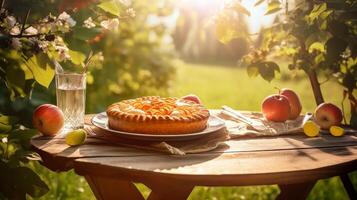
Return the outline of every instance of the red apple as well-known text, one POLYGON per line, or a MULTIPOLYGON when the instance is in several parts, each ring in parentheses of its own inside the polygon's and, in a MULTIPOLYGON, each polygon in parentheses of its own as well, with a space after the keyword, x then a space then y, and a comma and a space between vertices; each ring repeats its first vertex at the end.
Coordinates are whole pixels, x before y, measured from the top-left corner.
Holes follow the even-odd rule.
POLYGON ((198 104, 202 104, 201 100, 200 99, 197 95, 191 94, 181 97, 181 99, 192 101, 198 104))
POLYGON ((263 100, 262 107, 262 112, 264 116, 267 120, 278 122, 283 122, 287 120, 289 118, 290 114, 290 106, 289 101, 285 96, 281 95, 270 95, 263 100))
POLYGON ((280 95, 286 96, 288 100, 290 105, 290 114, 289 119, 292 120, 293 120, 300 116, 301 110, 302 110, 302 106, 300 100, 298 96, 293 90, 285 88, 280 91, 280 95))
POLYGON ((341 109, 335 105, 331 103, 323 103, 319 105, 315 110, 314 116, 317 124, 323 129, 328 129, 332 126, 339 126, 343 118, 343 115, 341 109))
POLYGON ((33 126, 38 130, 44 135, 52 136, 58 133, 62 127, 64 123, 64 119, 62 111, 56 106, 55 105, 47 104, 43 104, 35 109, 32 119, 33 123, 33 126))

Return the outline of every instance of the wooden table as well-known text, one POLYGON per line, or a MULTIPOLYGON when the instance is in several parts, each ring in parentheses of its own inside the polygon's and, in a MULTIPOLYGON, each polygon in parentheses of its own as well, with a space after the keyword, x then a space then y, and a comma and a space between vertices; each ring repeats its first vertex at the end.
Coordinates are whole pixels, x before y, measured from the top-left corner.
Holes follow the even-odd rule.
POLYGON ((277 199, 305 199, 317 180, 335 176, 342 175, 343 182, 351 198, 355 195, 353 188, 346 174, 357 169, 357 134, 353 134, 342 137, 334 137, 327 135, 310 139, 301 134, 293 135, 277 137, 265 137, 227 141, 226 146, 209 152, 197 154, 190 154, 182 156, 167 155, 160 153, 146 151, 120 146, 114 146, 94 138, 87 138, 86 143, 78 147, 70 147, 65 144, 64 139, 33 138, 31 142, 34 148, 41 156, 43 160, 42 164, 54 171, 63 171, 74 169, 76 173, 85 177, 97 199, 121 199, 140 200, 144 199, 133 183, 141 182, 152 190, 148 199, 153 200, 173 200, 186 199, 195 186, 241 186, 278 184, 281 191, 277 199))

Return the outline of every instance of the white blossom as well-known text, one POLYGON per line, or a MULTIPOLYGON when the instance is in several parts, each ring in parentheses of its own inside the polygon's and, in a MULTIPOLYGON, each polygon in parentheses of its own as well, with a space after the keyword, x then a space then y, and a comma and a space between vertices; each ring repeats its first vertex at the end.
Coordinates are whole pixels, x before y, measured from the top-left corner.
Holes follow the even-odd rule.
POLYGON ((61 46, 55 46, 55 47, 58 52, 59 57, 59 61, 62 61, 70 59, 70 56, 68 52, 69 51, 67 47, 61 46))
POLYGON ((62 12, 58 17, 58 19, 64 21, 71 27, 75 26, 76 25, 76 21, 72 18, 70 18, 72 17, 65 12, 62 12))
POLYGON ((103 28, 107 29, 112 31, 117 30, 117 29, 119 25, 119 19, 115 18, 116 19, 110 19, 102 21, 100 24, 103 28))
POLYGON ((60 20, 66 21, 69 17, 70 19, 70 14, 69 16, 66 12, 62 12, 58 17, 59 21, 60 20))
POLYGON ((69 50, 67 46, 63 43, 63 41, 62 37, 57 36, 54 41, 54 47, 58 53, 59 57, 59 61, 62 61, 70 59, 69 50))
POLYGON ((11 27, 10 34, 15 35, 21 34, 20 33, 20 28, 18 26, 14 26, 12 29, 11 27))
POLYGON ((25 33, 28 34, 33 35, 38 34, 38 30, 35 28, 31 26, 27 28, 26 27, 25 33))
POLYGON ((89 17, 89 18, 85 20, 83 26, 87 28, 92 28, 96 26, 91 17, 89 17))
POLYGON ((22 44, 19 38, 12 38, 11 41, 11 45, 13 49, 18 50, 22 47, 22 44))
POLYGON ((8 142, 8 138, 6 137, 5 137, 1 139, 2 143, 7 143, 8 142))
POLYGON ((128 8, 126 11, 127 15, 131 17, 135 17, 136 13, 134 9, 132 8, 128 8))
POLYGON ((12 16, 7 16, 5 20, 5 21, 7 24, 9 28, 15 27, 14 26, 16 23, 16 18, 12 16))
POLYGON ((48 50, 48 48, 50 44, 48 41, 39 41, 38 44, 39 48, 43 50, 41 51, 47 52, 48 50))
POLYGON ((103 52, 101 51, 97 54, 98 56, 98 60, 100 61, 104 61, 104 59, 103 52))

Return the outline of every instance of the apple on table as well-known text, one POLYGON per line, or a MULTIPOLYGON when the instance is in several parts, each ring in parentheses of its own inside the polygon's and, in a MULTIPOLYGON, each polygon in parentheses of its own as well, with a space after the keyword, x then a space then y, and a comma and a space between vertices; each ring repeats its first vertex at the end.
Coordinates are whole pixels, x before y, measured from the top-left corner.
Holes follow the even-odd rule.
POLYGON ((299 117, 302 109, 302 106, 299 97, 293 90, 286 88, 279 90, 279 94, 271 95, 267 97, 263 100, 262 107, 262 112, 265 118, 270 121, 279 122, 284 122, 287 120, 294 120, 299 117))
POLYGON ((338 126, 341 124, 343 117, 343 115, 341 109, 335 105, 331 103, 321 103, 315 110, 314 115, 316 123, 323 129, 328 129, 332 126, 338 126))
POLYGON ((286 97, 288 99, 290 107, 290 112, 289 119, 292 120, 293 120, 299 117, 302 110, 302 107, 299 96, 293 90, 286 88, 285 88, 280 91, 280 95, 282 95, 286 97))
POLYGON ((278 95, 271 95, 267 97, 263 100, 262 107, 262 112, 265 118, 270 121, 279 122, 284 122, 289 118, 290 114, 290 107, 288 99, 285 96, 277 94, 278 95))
POLYGON ((194 94, 191 94, 181 97, 181 99, 188 100, 194 102, 198 104, 202 104, 202 102, 198 96, 194 94))
POLYGON ((62 128, 64 123, 64 119, 63 112, 57 106, 50 104, 45 104, 38 106, 35 110, 32 118, 33 126, 43 134, 43 135, 52 136, 56 135, 61 129, 62 128))

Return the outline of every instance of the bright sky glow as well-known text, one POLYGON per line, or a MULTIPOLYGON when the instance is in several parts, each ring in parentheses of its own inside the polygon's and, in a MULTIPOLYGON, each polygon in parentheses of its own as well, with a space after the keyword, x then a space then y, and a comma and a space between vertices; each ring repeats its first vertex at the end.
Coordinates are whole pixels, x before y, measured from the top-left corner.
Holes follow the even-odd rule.
POLYGON ((249 11, 251 15, 246 17, 250 33, 258 33, 261 29, 261 28, 269 26, 273 23, 275 16, 276 15, 265 15, 267 7, 267 3, 265 2, 261 4, 258 6, 254 6, 254 5, 256 1, 250 0, 242 0, 242 5, 249 11))
MULTIPOLYGON (((262 27, 266 27, 272 24, 275 17, 275 14, 269 15, 264 15, 266 11, 267 7, 266 1, 258 6, 254 6, 256 0, 241 0, 241 4, 250 12, 251 16, 246 16, 246 20, 250 33, 254 34, 260 31, 262 27)), ((178 0, 178 4, 183 7, 190 8, 197 11, 201 13, 214 11, 214 13, 209 13, 211 16, 217 13, 223 7, 225 2, 229 2, 230 1, 220 0, 178 0)))

